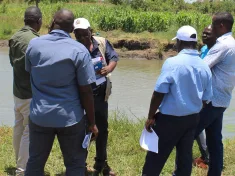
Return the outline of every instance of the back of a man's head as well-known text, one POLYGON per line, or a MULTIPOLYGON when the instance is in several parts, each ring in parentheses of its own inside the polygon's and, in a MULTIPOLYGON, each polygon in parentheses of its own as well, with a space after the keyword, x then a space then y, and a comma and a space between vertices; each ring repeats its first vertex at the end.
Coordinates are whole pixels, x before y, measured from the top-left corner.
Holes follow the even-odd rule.
POLYGON ((24 19, 25 25, 32 25, 39 22, 39 21, 42 17, 42 15, 41 11, 38 7, 34 6, 30 6, 32 7, 27 8, 24 15, 24 19))
POLYGON ((177 46, 176 44, 177 48, 178 52, 179 52, 183 49, 196 49, 197 42, 198 36, 197 38, 197 33, 196 29, 191 26, 187 25, 180 27, 177 32, 176 37, 175 36, 172 40, 178 39, 177 40, 177 46))
POLYGON ((233 26, 234 20, 233 16, 228 12, 219 12, 214 15, 215 19, 215 22, 222 23, 223 23, 227 30, 230 31, 231 31, 233 26))
POLYGON ((59 29, 69 33, 71 33, 73 30, 74 14, 70 11, 66 9, 62 9, 58 11, 57 11, 54 16, 54 25, 53 29, 59 29))

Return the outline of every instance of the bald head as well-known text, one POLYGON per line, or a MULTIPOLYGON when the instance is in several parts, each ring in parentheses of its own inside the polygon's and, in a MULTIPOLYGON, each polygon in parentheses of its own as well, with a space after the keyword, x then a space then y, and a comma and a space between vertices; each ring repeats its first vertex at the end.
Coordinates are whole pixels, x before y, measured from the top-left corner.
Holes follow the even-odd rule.
POLYGON ((34 23, 36 23, 42 18, 42 14, 39 8, 35 6, 30 6, 32 7, 27 8, 24 15, 24 21, 26 25, 30 25, 34 23))
POLYGON ((71 11, 64 9, 60 9, 62 10, 57 11, 54 16, 54 25, 53 29, 57 29, 64 30, 66 32, 71 33, 73 30, 74 15, 73 14, 71 11))

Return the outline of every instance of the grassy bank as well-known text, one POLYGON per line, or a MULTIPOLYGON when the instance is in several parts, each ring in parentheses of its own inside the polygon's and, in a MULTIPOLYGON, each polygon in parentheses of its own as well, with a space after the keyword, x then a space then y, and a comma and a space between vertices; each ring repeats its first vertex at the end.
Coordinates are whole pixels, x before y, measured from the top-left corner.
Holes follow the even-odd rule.
MULTIPOLYGON (((139 138, 143 127, 144 121, 140 121, 136 122, 128 121, 127 118, 122 115, 118 114, 114 114, 110 119, 108 152, 109 162, 113 169, 117 172, 119 176, 135 176, 140 175, 142 167, 144 162, 145 156, 145 151, 142 150, 139 145, 139 138)), ((13 148, 12 147, 12 128, 8 127, 0 127, 0 176, 13 175, 14 168, 15 164, 13 148)), ((54 144, 53 148, 48 161, 46 165, 46 171, 48 175, 63 175, 64 169, 63 162, 61 154, 57 140, 54 144)), ((235 176, 235 152, 233 147, 235 146, 235 139, 224 140, 225 152, 225 168, 223 176, 235 176)), ((165 176, 171 175, 174 168, 174 162, 175 150, 169 158, 163 170, 162 175, 165 176)), ((95 151, 94 144, 92 144, 89 150, 88 162, 91 167, 93 165, 94 151, 95 151)), ((206 170, 195 168, 193 168, 193 176, 206 176, 206 170)), ((194 157, 199 156, 199 154, 196 144, 194 147, 194 157)))

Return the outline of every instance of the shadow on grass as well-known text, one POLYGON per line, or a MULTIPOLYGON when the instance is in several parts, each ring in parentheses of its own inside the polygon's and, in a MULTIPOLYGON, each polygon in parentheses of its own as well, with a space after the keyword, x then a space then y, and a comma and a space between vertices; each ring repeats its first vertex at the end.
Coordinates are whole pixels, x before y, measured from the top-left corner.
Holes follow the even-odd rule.
MULTIPOLYGON (((4 172, 8 175, 6 176, 15 176, 15 172, 16 168, 12 166, 8 167, 6 167, 4 172)), ((62 173, 55 174, 55 176, 65 176, 65 172, 60 172, 62 173)), ((90 171, 89 170, 88 175, 85 176, 91 176, 94 174, 92 173, 94 172, 90 171)), ((50 176, 50 173, 46 172, 45 171, 44 176, 50 176)))
MULTIPOLYGON (((65 176, 65 172, 63 172, 61 173, 55 174, 55 176, 65 176)), ((93 172, 91 171, 89 171, 87 175, 84 176, 93 176, 93 172)), ((44 176, 50 176, 50 174, 46 172, 44 176)))
POLYGON ((6 167, 4 172, 9 176, 15 176, 15 172, 16 168, 12 166, 8 167, 6 167))

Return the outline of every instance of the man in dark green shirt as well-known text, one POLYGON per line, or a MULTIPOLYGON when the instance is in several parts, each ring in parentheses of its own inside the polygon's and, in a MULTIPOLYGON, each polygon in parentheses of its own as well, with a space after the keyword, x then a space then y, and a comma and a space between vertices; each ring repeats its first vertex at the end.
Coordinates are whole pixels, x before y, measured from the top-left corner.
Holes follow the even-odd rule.
POLYGON ((25 71, 25 56, 26 50, 31 39, 39 36, 38 31, 40 30, 42 23, 42 14, 39 8, 33 6, 26 9, 24 16, 24 20, 25 26, 13 35, 9 41, 9 54, 10 62, 13 68, 14 75, 13 88, 14 100, 15 108, 14 106, 15 115, 15 119, 13 139, 13 144, 15 152, 17 166, 16 167, 16 176, 23 176, 25 170, 29 155, 29 133, 28 124, 29 108, 32 96, 31 88, 30 77, 29 73, 25 71))

